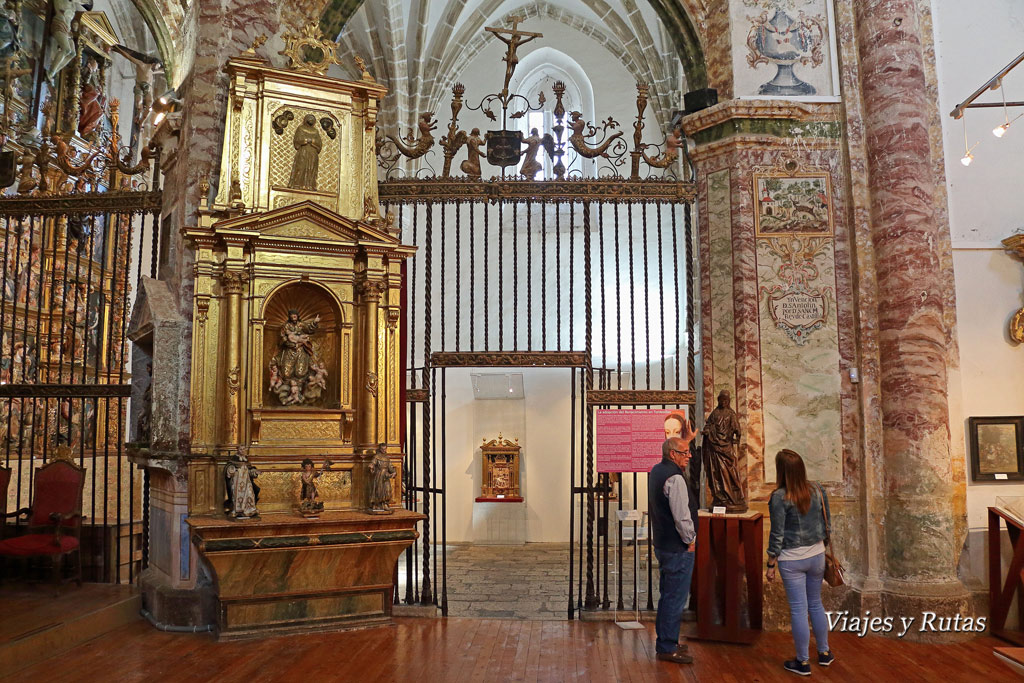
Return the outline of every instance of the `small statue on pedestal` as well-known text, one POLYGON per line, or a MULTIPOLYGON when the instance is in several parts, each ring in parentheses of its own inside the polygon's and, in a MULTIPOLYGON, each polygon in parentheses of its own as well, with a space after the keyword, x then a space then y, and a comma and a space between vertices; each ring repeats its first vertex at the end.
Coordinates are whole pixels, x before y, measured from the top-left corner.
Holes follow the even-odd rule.
POLYGON ((390 505, 392 497, 392 480, 397 476, 397 470, 388 458, 384 443, 378 445, 377 451, 370 465, 369 498, 369 513, 374 514, 393 514, 390 505))
POLYGON ((301 485, 301 501, 299 507, 299 513, 304 516, 313 517, 324 509, 324 503, 319 498, 315 480, 328 470, 332 464, 330 460, 325 460, 320 470, 315 472, 313 459, 306 458, 302 462, 301 485))
POLYGON ((236 452, 226 465, 225 472, 227 494, 226 511, 229 517, 237 519, 255 518, 259 516, 257 505, 259 493, 259 487, 254 483, 259 474, 258 468, 249 464, 247 457, 247 450, 245 446, 238 446, 236 452))
POLYGON ((702 430, 703 440, 703 449, 708 482, 711 490, 713 506, 725 506, 728 513, 740 513, 748 510, 740 478, 737 448, 739 444, 740 426, 737 413, 730 408, 730 391, 722 390, 719 395, 717 408, 710 413, 702 430))

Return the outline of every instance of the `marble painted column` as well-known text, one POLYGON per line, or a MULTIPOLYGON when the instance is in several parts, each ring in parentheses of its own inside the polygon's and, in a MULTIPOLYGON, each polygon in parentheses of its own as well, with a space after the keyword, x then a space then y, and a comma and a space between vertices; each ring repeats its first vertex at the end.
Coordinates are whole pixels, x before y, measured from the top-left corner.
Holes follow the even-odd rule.
POLYGON ((948 274, 942 263, 942 244, 948 240, 948 223, 936 214, 936 182, 932 162, 929 114, 937 104, 926 83, 924 43, 932 39, 922 34, 918 0, 867 0, 854 3, 870 205, 870 233, 876 261, 878 357, 884 469, 884 549, 882 603, 887 615, 916 615, 927 609, 941 614, 968 613, 968 594, 956 576, 966 504, 963 482, 957 483, 951 445, 946 352, 950 320, 945 301, 948 274))

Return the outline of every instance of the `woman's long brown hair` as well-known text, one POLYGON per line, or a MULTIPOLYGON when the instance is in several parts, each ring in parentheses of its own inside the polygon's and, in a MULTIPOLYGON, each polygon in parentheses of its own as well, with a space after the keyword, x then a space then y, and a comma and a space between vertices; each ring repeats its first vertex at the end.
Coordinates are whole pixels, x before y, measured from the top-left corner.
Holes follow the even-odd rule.
POLYGON ((777 487, 786 489, 785 499, 790 500, 802 515, 806 514, 810 506, 810 490, 807 479, 805 465, 800 455, 790 449, 783 449, 776 454, 776 479, 777 487))

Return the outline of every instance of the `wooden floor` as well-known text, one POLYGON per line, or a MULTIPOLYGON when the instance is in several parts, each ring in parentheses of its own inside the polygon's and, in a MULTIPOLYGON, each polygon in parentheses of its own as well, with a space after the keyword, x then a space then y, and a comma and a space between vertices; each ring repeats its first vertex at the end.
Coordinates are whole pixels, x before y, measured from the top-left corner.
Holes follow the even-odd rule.
POLYGON ((129 586, 106 584, 87 584, 79 589, 72 585, 56 586, 45 584, 3 586, 0 590, 0 646, 16 641, 65 621, 67 615, 83 615, 103 608, 121 599, 136 594, 137 590, 129 586))
MULTIPOLYGON (((799 680, 780 666, 792 653, 792 641, 787 633, 765 633, 754 647, 691 643, 697 663, 686 667, 653 659, 653 624, 645 630, 625 631, 607 622, 566 622, 452 618, 446 619, 405 619, 395 626, 347 633, 300 635, 253 641, 218 643, 208 634, 176 634, 161 632, 142 621, 126 625, 45 662, 0 679, 4 681, 281 681, 506 681, 706 681, 742 683, 799 680)), ((886 682, 939 681, 995 681, 1016 680, 991 652, 1002 643, 990 637, 952 645, 927 645, 877 637, 858 638, 849 634, 833 634, 831 645, 838 659, 828 670, 813 666, 815 680, 886 682)))

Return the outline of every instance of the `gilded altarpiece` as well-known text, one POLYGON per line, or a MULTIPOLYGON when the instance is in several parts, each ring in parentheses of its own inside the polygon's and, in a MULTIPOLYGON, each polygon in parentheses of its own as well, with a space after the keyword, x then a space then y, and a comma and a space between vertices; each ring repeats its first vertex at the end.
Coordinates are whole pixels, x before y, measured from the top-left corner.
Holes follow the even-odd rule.
POLYGON ((337 80, 295 65, 290 70, 277 69, 250 50, 227 63, 231 84, 218 193, 201 200, 198 224, 183 230, 195 252, 191 390, 191 457, 189 461, 189 521, 197 547, 218 579, 218 633, 231 636, 379 621, 391 614, 388 586, 395 559, 416 537, 415 523, 424 516, 401 508, 401 486, 393 486, 392 513, 385 517, 367 514, 369 464, 381 443, 401 480, 403 460, 400 432, 401 266, 415 248, 403 246, 377 209, 374 149, 376 103, 385 90, 368 79, 356 83, 337 80), (237 520, 225 516, 225 465, 241 451, 258 471, 258 517, 237 520), (317 494, 324 507, 314 516, 298 514, 304 459, 315 461, 317 494), (243 578, 251 572, 276 577, 274 597, 243 578), (283 594, 302 609, 290 609, 278 597, 283 594))
POLYGON ((300 464, 304 458, 332 460, 332 469, 324 474, 318 487, 328 510, 361 507, 359 461, 379 443, 385 443, 399 472, 402 466, 398 424, 399 370, 397 360, 401 262, 411 251, 378 226, 345 218, 310 201, 269 211, 226 218, 186 231, 196 248, 192 389, 193 454, 212 456, 214 461, 193 460, 197 476, 209 482, 202 492, 196 488, 191 511, 202 514, 218 512, 223 486, 211 462, 221 460, 239 445, 247 446, 250 460, 260 468, 261 512, 289 511, 298 499, 300 464), (302 341, 290 344, 289 335, 302 341))

